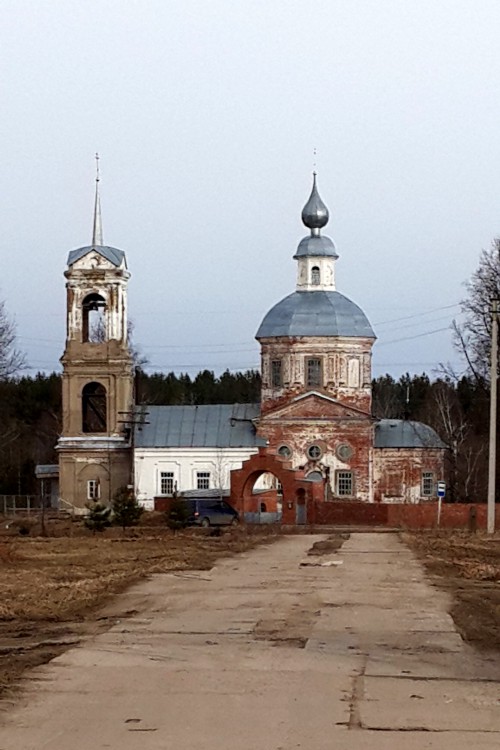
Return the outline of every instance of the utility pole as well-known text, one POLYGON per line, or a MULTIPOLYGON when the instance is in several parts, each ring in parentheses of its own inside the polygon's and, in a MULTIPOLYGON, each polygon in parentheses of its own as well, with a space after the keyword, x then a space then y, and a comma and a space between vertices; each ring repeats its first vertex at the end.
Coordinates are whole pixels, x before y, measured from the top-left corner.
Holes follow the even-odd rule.
POLYGON ((487 534, 493 534, 495 530, 496 466, 496 444, 497 422, 497 380, 498 358, 498 299, 492 300, 491 314, 492 316, 491 323, 491 359, 490 382, 490 423, 489 446, 488 483, 487 514, 487 534))

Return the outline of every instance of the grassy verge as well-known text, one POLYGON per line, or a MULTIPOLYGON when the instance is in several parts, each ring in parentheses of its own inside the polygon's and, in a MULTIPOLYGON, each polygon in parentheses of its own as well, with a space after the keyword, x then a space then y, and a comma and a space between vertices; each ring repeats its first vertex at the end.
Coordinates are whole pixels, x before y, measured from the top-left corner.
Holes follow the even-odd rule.
POLYGON ((268 528, 259 533, 250 533, 243 528, 228 529, 216 537, 192 530, 175 534, 163 528, 140 528, 125 535, 117 529, 107 530, 103 536, 75 533, 71 536, 59 536, 51 538, 0 536, 0 693, 13 686, 25 669, 45 663, 79 640, 82 635, 93 631, 100 621, 99 608, 114 594, 138 580, 152 574, 179 570, 210 569, 217 559, 243 552, 265 542, 271 542, 279 537, 268 528))
POLYGON ((452 596, 453 602, 451 613, 456 625, 464 638, 481 649, 500 651, 500 533, 490 536, 483 533, 471 534, 463 532, 426 531, 417 533, 404 533, 404 539, 416 553, 437 585, 449 591, 452 596))

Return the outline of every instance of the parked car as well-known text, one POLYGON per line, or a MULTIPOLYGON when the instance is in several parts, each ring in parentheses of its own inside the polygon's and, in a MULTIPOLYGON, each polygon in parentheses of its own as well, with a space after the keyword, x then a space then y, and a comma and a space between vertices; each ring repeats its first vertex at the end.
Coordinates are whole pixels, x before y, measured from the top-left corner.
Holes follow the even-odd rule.
POLYGON ((223 500, 212 498, 205 499, 197 498, 183 499, 189 509, 188 525, 198 525, 203 527, 229 525, 236 525, 239 521, 239 514, 230 504, 223 500))

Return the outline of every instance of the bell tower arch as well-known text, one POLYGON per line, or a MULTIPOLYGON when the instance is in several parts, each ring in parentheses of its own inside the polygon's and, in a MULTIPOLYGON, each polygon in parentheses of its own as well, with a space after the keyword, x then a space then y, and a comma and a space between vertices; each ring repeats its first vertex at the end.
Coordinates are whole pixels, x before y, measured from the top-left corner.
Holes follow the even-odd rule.
POLYGON ((130 276, 124 251, 103 244, 99 188, 99 170, 97 170, 92 244, 69 252, 66 272, 67 308, 66 345, 61 361, 63 367, 62 390, 63 419, 62 432, 58 444, 61 499, 79 509, 93 501, 110 502, 118 488, 129 483, 132 459, 128 436, 123 423, 126 415, 133 407, 133 364, 127 340, 127 287, 130 276))

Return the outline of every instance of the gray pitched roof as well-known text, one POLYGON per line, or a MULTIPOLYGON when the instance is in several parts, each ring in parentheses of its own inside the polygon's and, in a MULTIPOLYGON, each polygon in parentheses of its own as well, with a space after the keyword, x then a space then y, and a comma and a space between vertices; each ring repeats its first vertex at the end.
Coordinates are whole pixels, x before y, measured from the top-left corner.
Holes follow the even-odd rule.
POLYGON ((403 420, 381 419, 375 426, 374 448, 446 448, 445 444, 431 427, 420 422, 403 420))
POLYGON ((136 419, 137 425, 135 429, 135 445, 139 448, 188 447, 212 447, 227 448, 264 446, 267 441, 257 437, 252 421, 260 415, 260 406, 256 404, 247 404, 221 405, 149 405, 137 407, 137 416, 142 415, 142 419, 136 419))
POLYGON ((117 267, 119 267, 124 260, 125 254, 122 250, 110 246, 92 245, 83 247, 70 251, 68 257, 68 266, 70 266, 74 263, 82 258, 90 252, 95 251, 105 258, 107 260, 117 267))
POLYGON ((335 336, 376 338, 369 322, 364 313, 356 304, 343 295, 336 291, 297 291, 288 296, 275 305, 264 318, 256 334, 256 339, 272 337, 317 336, 335 336))

